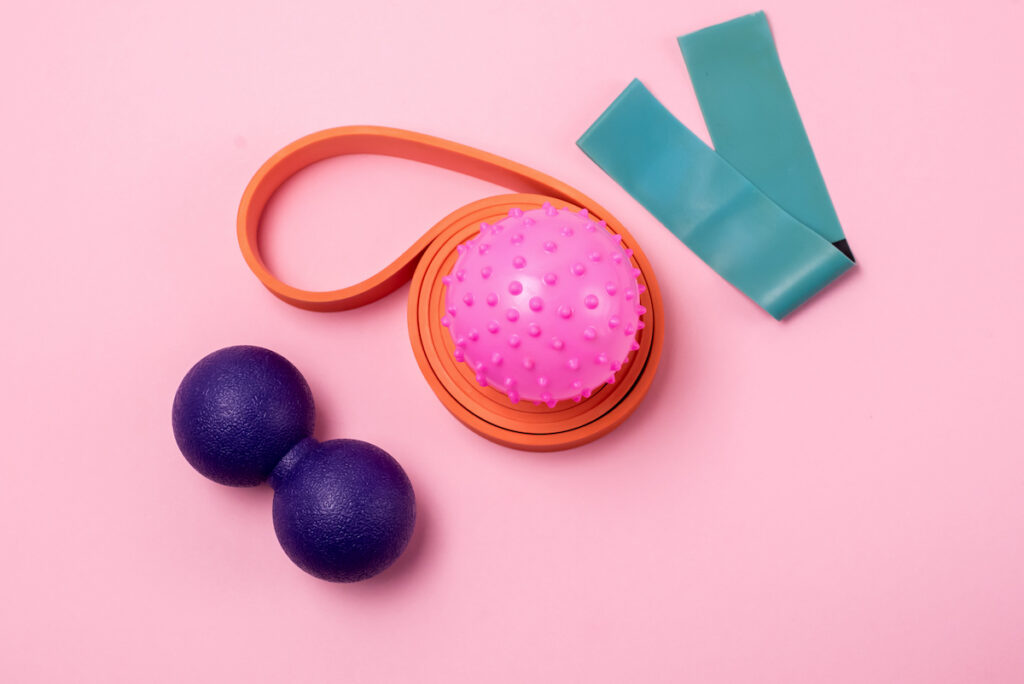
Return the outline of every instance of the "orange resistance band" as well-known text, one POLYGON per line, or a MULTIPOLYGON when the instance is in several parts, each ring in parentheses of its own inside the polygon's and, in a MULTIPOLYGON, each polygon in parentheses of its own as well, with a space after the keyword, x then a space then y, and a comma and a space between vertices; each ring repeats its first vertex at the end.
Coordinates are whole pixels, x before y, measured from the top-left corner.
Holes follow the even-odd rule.
POLYGON ((325 130, 299 139, 276 153, 254 175, 242 197, 237 220, 238 239, 246 262, 263 284, 276 296, 294 306, 315 311, 337 311, 359 307, 380 299, 412 279, 408 309, 409 336, 419 366, 434 392, 455 417, 483 437, 512 448, 537 451, 568 449, 597 439, 621 424, 635 409, 650 387, 661 353, 664 334, 664 314, 660 291, 649 261, 631 235, 609 212, 579 191, 533 169, 473 148, 435 137, 399 129, 371 126, 351 126, 325 130), (453 342, 440 322, 444 309, 443 275, 450 272, 457 257, 456 246, 478 234, 480 222, 497 223, 514 207, 526 210, 540 207, 546 202, 576 210, 586 207, 595 220, 604 220, 610 230, 623 236, 623 245, 633 249, 632 261, 641 271, 639 279, 647 288, 640 300, 647 309, 639 336, 640 347, 617 374, 615 383, 604 385, 580 403, 562 402, 553 409, 524 402, 514 405, 494 388, 480 388, 468 366, 453 359, 453 342), (267 202, 280 185, 300 170, 326 158, 349 154, 387 155, 430 164, 499 184, 521 193, 489 197, 464 206, 441 220, 387 267, 362 282, 338 290, 319 292, 302 290, 283 283, 270 272, 259 253, 258 238, 261 217, 267 202))

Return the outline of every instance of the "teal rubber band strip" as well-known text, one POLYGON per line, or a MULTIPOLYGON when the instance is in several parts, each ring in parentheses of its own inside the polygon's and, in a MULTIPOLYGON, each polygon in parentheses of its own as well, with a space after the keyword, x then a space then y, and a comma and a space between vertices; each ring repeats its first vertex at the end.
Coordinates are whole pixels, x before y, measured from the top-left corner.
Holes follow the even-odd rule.
POLYGON ((782 319, 854 265, 777 56, 763 13, 757 13, 682 37, 680 41, 717 152, 706 145, 670 113, 638 79, 633 81, 577 142, 581 149, 705 262, 774 317, 782 319))
POLYGON ((716 152, 789 213, 831 242, 838 242, 845 238, 783 70, 765 13, 758 12, 679 37, 678 42, 716 152))

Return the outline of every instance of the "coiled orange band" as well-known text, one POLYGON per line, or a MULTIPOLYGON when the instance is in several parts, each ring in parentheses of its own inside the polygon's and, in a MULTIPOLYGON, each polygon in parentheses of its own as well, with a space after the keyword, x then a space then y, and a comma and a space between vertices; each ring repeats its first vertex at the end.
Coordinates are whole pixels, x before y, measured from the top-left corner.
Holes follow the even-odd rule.
POLYGON ((405 130, 372 126, 349 126, 320 131, 297 140, 276 153, 255 174, 242 196, 237 222, 239 244, 250 269, 274 295, 294 306, 314 311, 339 311, 366 305, 389 294, 411 278, 408 317, 411 344, 421 370, 437 396, 454 416, 481 436, 512 448, 537 451, 567 449, 592 441, 614 429, 633 412, 650 387, 661 353, 664 334, 664 315, 660 291, 651 266, 636 241, 609 212, 581 192, 531 168, 461 144, 405 130), (510 403, 504 395, 491 388, 479 388, 469 367, 453 360, 454 345, 440 321, 444 308, 444 287, 440 278, 451 270, 457 256, 456 246, 477 234, 481 222, 497 223, 515 206, 524 210, 541 207, 546 202, 577 209, 586 207, 595 220, 604 220, 610 230, 623 236, 623 244, 633 249, 632 261, 642 271, 639 279, 647 288, 640 300, 647 310, 638 340, 640 347, 618 373, 614 384, 604 385, 580 403, 562 402, 553 409, 510 403), (438 222, 392 263, 378 273, 355 285, 332 291, 306 291, 285 284, 272 274, 260 256, 258 238, 261 217, 268 200, 282 183, 303 168, 327 158, 349 154, 375 154, 409 159, 460 172, 522 192, 486 198, 462 207, 438 222))

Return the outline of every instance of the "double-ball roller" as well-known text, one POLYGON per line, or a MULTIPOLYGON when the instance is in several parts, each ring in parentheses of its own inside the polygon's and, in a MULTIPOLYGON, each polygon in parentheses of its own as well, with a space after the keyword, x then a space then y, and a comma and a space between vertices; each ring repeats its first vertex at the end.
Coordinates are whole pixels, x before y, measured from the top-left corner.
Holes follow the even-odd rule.
POLYGON ((295 366, 274 351, 254 346, 235 346, 216 351, 203 358, 186 374, 174 398, 172 413, 173 431, 180 450, 195 469, 213 481, 232 486, 256 486, 268 480, 274 490, 273 525, 285 553, 302 569, 325 580, 350 582, 368 578, 387 568, 400 556, 411 538, 416 517, 415 498, 411 483, 399 463, 385 451, 369 443, 350 439, 319 442, 312 438, 316 408, 307 382, 295 366))

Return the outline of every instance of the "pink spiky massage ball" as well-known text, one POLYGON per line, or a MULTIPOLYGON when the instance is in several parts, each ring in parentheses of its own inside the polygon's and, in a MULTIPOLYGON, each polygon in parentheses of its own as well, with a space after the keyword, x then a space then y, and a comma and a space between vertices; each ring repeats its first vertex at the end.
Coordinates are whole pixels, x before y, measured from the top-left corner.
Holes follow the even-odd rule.
POLYGON ((605 382, 610 384, 632 350, 639 349, 635 333, 644 327, 640 318, 646 311, 638 299, 644 288, 636 281, 640 272, 629 261, 632 251, 621 246, 621 236, 610 233, 603 222, 590 220, 586 210, 557 209, 547 203, 539 210, 512 209, 507 217, 492 226, 484 223, 478 236, 458 246, 459 256, 451 274, 443 277, 446 288, 446 312, 441 321, 448 329, 455 344, 454 358, 473 368, 478 384, 503 391, 514 404, 522 398, 554 407, 558 401, 570 398, 579 401, 605 382))

